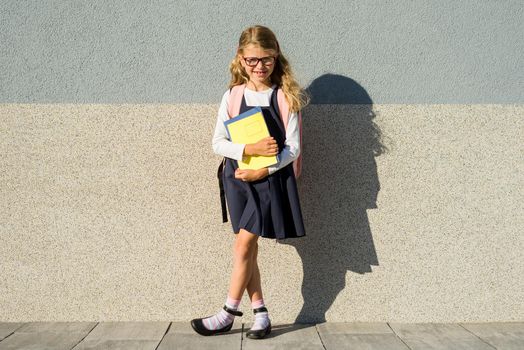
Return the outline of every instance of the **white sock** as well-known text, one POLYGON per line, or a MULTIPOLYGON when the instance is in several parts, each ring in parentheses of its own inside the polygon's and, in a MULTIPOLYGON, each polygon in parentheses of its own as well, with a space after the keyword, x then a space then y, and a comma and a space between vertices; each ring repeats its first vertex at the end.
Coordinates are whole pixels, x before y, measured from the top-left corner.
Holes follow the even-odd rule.
MULTIPOLYGON (((259 312, 255 314, 255 320, 253 325, 250 330, 258 330, 266 328, 269 324, 270 320, 268 316, 268 312, 259 312)), ((253 309, 258 308, 265 306, 264 303, 263 299, 262 299, 252 302, 252 307, 253 309)))
MULTIPOLYGON (((204 327, 210 330, 215 330, 219 328, 222 328, 228 325, 234 321, 235 315, 230 314, 230 313, 223 309, 221 309, 217 314, 209 317, 202 320, 204 327)), ((233 299, 228 296, 225 305, 233 310, 237 310, 241 300, 237 300, 233 299)))

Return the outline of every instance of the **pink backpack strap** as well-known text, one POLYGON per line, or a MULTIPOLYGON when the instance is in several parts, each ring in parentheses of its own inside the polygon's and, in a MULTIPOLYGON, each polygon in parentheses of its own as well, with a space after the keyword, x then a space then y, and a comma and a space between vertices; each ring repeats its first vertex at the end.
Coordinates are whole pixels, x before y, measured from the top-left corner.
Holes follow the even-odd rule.
POLYGON ((229 118, 236 117, 239 113, 241 104, 244 91, 246 84, 240 84, 242 85, 237 85, 233 87, 232 88, 230 94, 228 98, 228 110, 229 118))
POLYGON ((294 162, 293 167, 294 165, 295 174, 296 179, 300 176, 302 168, 302 155, 303 151, 302 132, 302 115, 300 110, 298 113, 298 124, 300 135, 300 145, 301 151, 298 157, 294 162))
MULTIPOLYGON (((277 95, 277 100, 281 117, 286 131, 287 131, 287 127, 289 119, 289 105, 281 88, 278 88, 277 95)), ((303 147, 302 138, 302 119, 301 110, 298 113, 298 125, 300 136, 300 145, 301 151, 297 159, 293 163, 293 167, 296 179, 300 176, 302 168, 302 151, 303 147)))

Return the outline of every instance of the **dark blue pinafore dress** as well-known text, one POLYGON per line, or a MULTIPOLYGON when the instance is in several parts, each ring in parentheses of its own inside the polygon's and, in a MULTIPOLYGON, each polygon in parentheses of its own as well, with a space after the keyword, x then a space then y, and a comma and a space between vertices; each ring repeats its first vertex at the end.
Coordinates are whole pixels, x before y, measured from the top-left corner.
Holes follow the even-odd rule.
MULTIPOLYGON (((224 203, 226 201, 229 212, 233 230, 236 235, 241 228, 265 238, 279 239, 293 238, 305 236, 305 232, 295 175, 293 169, 293 162, 262 179, 255 181, 244 181, 235 178, 235 171, 238 167, 237 160, 225 157, 219 168, 218 173, 221 190, 223 217, 223 222, 228 221, 224 203)), ((270 100, 270 106, 261 107, 270 135, 275 138, 280 152, 285 146, 285 130, 279 112, 277 98, 277 89, 275 88, 272 93, 270 100)), ((240 114, 254 107, 246 105, 245 97, 243 95, 240 110, 240 114)))

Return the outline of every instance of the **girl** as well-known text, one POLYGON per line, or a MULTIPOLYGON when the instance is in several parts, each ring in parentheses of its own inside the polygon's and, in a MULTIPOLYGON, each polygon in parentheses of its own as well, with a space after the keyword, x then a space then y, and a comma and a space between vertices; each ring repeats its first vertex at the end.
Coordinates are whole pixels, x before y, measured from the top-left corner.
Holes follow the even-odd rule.
POLYGON ((213 151, 225 158, 219 169, 219 177, 222 181, 233 229, 236 236, 234 247, 234 265, 231 277, 229 292, 223 309, 215 315, 204 318, 193 319, 190 323, 196 332, 203 335, 212 335, 229 331, 232 327, 235 316, 243 316, 238 307, 245 289, 247 288, 255 316, 253 327, 245 333, 247 337, 258 339, 265 337, 271 330, 271 323, 263 299, 260 274, 257 262, 258 238, 281 239, 306 236, 304 227, 293 166, 293 161, 298 158, 301 146, 297 113, 308 103, 308 97, 295 80, 288 62, 281 52, 275 34, 267 27, 258 25, 245 29, 241 34, 236 56, 229 66, 232 76, 229 88, 223 96, 219 110, 213 140, 213 151), (261 107, 270 135, 252 144, 235 144, 229 140, 224 122, 236 115, 230 115, 229 97, 232 88, 238 86, 244 90, 239 114, 257 106, 261 107), (242 160, 244 156, 257 155, 273 156, 280 153, 280 161, 275 165, 256 170, 242 170, 238 168, 238 160, 242 160), (277 104, 277 89, 281 89, 289 106, 288 124, 284 126, 277 104))

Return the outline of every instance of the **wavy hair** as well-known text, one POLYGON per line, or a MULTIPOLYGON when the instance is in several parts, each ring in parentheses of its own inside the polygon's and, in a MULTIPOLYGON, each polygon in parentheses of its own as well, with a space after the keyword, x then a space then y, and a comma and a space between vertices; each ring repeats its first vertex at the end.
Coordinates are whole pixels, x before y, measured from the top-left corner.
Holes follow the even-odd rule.
POLYGON ((278 54, 273 71, 270 78, 272 84, 277 84, 282 90, 289 105, 290 112, 298 112, 310 102, 310 97, 299 85, 295 78, 289 63, 280 50, 280 46, 274 33, 267 27, 260 25, 256 25, 247 28, 241 33, 235 58, 230 63, 229 68, 232 76, 229 84, 229 88, 238 85, 249 83, 249 76, 240 62, 243 51, 248 45, 253 45, 267 51, 273 51, 274 54, 278 54))

